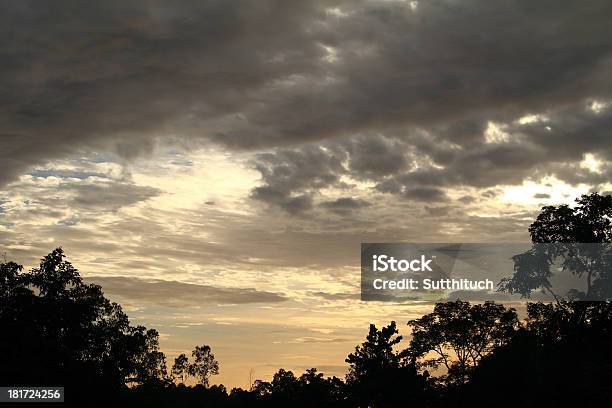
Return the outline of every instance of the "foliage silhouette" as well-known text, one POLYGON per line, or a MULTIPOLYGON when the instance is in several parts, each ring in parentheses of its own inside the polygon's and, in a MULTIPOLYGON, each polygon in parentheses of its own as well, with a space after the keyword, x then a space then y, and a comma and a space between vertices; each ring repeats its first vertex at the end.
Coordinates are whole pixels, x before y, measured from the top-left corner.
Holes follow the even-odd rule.
POLYGON ((19 273, 23 268, 10 262, 0 266, 0 357, 0 367, 11 367, 0 371, 0 383, 15 385, 50 384, 75 384, 84 394, 90 389, 103 387, 110 394, 130 384, 138 385, 153 381, 166 382, 165 358, 158 348, 158 333, 141 326, 131 326, 127 317, 119 305, 106 300, 99 285, 84 283, 75 268, 65 260, 62 249, 58 248, 42 259, 40 266, 27 273, 19 273))
POLYGON ((612 358, 607 350, 612 341, 612 302, 572 302, 562 301, 557 304, 529 303, 527 308, 528 317, 525 323, 509 342, 482 359, 473 374, 470 382, 456 399, 475 407, 490 406, 493 400, 497 406, 508 407, 524 406, 529 407, 549 407, 580 406, 593 407, 608 406, 612 393, 609 374, 612 369, 612 358))
POLYGON ((509 341, 519 326, 518 316, 513 308, 508 309, 501 305, 490 302, 472 305, 470 303, 458 300, 453 302, 440 303, 436 304, 432 313, 425 315, 418 319, 409 321, 408 325, 412 327, 412 339, 409 347, 404 353, 416 359, 429 355, 433 352, 435 356, 424 360, 418 365, 436 369, 442 364, 445 368, 447 373, 439 379, 448 384, 462 384, 467 381, 471 372, 478 364, 481 359, 509 341))
POLYGON ((514 256, 514 276, 503 279, 498 286, 498 290, 513 293, 529 298, 533 290, 540 289, 549 293, 558 301, 563 295, 554 292, 551 282, 555 262, 561 260, 561 268, 585 280, 585 290, 574 288, 564 295, 569 299, 582 300, 605 300, 612 299, 612 196, 592 193, 576 200, 577 205, 574 209, 566 205, 543 207, 541 212, 529 228, 533 245, 530 250, 514 256))
POLYGON ((206 345, 201 346, 196 346, 192 352, 193 362, 187 366, 187 368, 189 375, 196 377, 201 385, 208 387, 211 374, 216 376, 219 372, 219 365, 211 351, 210 346, 206 345))
POLYGON ((174 378, 178 380, 181 384, 185 384, 184 383, 188 374, 189 368, 188 357, 183 353, 175 358, 174 363, 172 369, 172 374, 174 378))
POLYGON ((427 399, 428 381, 428 373, 418 374, 414 360, 406 358, 407 353, 395 351, 394 347, 398 345, 402 339, 398 334, 395 321, 388 325, 379 330, 371 324, 365 342, 355 348, 355 352, 350 354, 345 361, 349 364, 349 368, 346 380, 351 402, 356 406, 374 407, 394 406, 408 398, 421 402, 427 399), (397 392, 401 389, 402 393, 397 392))

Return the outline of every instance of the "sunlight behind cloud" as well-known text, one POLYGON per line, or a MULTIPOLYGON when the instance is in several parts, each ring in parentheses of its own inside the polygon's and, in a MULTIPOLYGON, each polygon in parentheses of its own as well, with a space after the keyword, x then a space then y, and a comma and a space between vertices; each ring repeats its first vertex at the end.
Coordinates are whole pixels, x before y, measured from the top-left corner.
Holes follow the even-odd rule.
POLYGON ((504 125, 492 122, 488 122, 487 127, 484 134, 485 135, 485 139, 487 143, 504 143, 509 141, 510 135, 504 131, 505 126, 504 125))
POLYGON ((501 197, 502 202, 526 205, 538 205, 541 203, 560 204, 564 203, 569 204, 573 203, 575 198, 589 191, 590 186, 584 185, 573 186, 557 179, 553 177, 546 177, 538 182, 528 181, 523 182, 521 186, 507 186, 503 188, 503 193, 501 197))
POLYGON ((601 172, 600 167, 602 163, 601 161, 596 159, 596 158, 593 154, 589 153, 588 153, 584 155, 584 159, 579 164, 581 168, 584 168, 589 170, 590 172, 595 173, 599 173, 601 172))
POLYGON ((258 178, 258 173, 247 167, 248 155, 234 154, 229 154, 219 150, 208 149, 190 153, 187 157, 181 153, 160 154, 156 161, 139 161, 131 167, 132 177, 138 183, 158 188, 164 192, 164 196, 156 199, 155 204, 159 209, 172 210, 185 210, 198 208, 205 204, 210 206, 240 213, 246 213, 246 206, 241 204, 258 178))

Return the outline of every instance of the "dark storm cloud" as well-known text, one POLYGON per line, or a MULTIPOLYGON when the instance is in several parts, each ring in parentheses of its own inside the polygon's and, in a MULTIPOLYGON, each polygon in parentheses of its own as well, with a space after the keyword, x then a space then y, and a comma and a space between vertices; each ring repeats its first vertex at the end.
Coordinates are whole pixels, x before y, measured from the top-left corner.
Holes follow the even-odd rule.
MULTIPOLYGON (((608 0, 581 2, 467 0, 458 2, 444 0, 420 1, 415 11, 408 2, 370 1, 349 2, 213 1, 203 2, 121 1, 82 3, 68 1, 42 2, 2 2, 0 13, 0 104, 4 105, 0 135, 0 183, 7 183, 33 165, 83 149, 113 151, 128 159, 152 150, 157 143, 176 143, 188 147, 211 140, 233 148, 272 147, 358 134, 369 135, 350 148, 349 170, 365 177, 375 178, 404 172, 409 164, 409 149, 401 150, 393 139, 369 138, 394 129, 420 129, 428 136, 412 140, 414 148, 449 170, 410 175, 410 183, 400 180, 401 189, 413 183, 441 186, 463 183, 478 186, 520 181, 544 159, 577 157, 581 151, 599 149, 604 128, 577 141, 575 132, 558 130, 550 135, 539 129, 523 129, 527 143, 511 143, 507 146, 482 146, 482 132, 488 121, 509 122, 527 113, 555 110, 593 98, 610 99, 612 88, 609 73, 612 66, 612 4, 608 0), (457 154, 446 142, 474 148, 457 154)), ((287 195, 288 189, 272 186, 260 196, 289 209, 309 208, 310 194, 287 195)), ((564 124, 582 132, 590 126, 580 121, 564 124)))
POLYGON ((210 304, 236 304, 259 303, 273 303, 288 300, 280 294, 252 289, 226 288, 204 285, 191 284, 174 281, 125 277, 111 277, 93 276, 86 279, 92 282, 101 285, 104 292, 111 296, 119 296, 126 299, 153 303, 168 307, 181 307, 198 306, 210 304))
POLYGON ((23 1, 18 3, 2 3, 0 15, 1 38, 0 101, 5 107, 2 134, 2 181, 6 181, 23 171, 24 167, 83 147, 113 150, 128 158, 151 149, 159 136, 176 135, 197 138, 226 132, 240 123, 239 117, 265 98, 264 87, 289 75, 312 71, 323 51, 307 31, 307 24, 314 23, 319 12, 306 2, 290 4, 275 1, 249 2, 168 2, 112 1, 85 5, 68 1, 45 3, 23 1))

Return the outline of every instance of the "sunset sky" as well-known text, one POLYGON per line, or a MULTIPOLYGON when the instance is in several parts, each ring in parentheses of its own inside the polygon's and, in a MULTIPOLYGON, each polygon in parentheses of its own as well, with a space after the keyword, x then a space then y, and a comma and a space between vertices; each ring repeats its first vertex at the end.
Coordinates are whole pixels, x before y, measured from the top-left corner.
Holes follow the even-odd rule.
POLYGON ((250 369, 267 381, 279 367, 301 372, 315 366, 328 375, 344 376, 346 355, 365 337, 369 323, 385 324, 394 319, 407 336, 405 322, 431 310, 431 304, 400 304, 359 301, 360 242, 527 242, 527 229, 542 205, 570 203, 582 193, 612 191, 612 1, 575 2, 462 0, 402 1, 120 1, 92 2, 0 1, 0 253, 28 267, 59 245, 87 280, 101 284, 108 297, 122 304, 133 322, 157 329, 169 360, 199 344, 210 344, 222 371, 212 382, 247 387, 250 369))

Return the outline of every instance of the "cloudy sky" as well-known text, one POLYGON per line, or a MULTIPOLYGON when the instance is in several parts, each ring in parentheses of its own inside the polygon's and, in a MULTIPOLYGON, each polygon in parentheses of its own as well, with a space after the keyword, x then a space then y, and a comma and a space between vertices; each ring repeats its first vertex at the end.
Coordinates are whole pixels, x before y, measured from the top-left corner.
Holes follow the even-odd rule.
POLYGON ((359 302, 360 242, 526 242, 527 228, 542 204, 570 203, 580 193, 612 190, 612 4, 609 0, 565 1, 458 0, 404 1, 166 1, 42 2, 0 1, 0 253, 29 267, 60 244, 85 277, 102 285, 109 297, 122 303, 134 321, 160 330, 162 346, 170 358, 199 344, 210 344, 221 363, 221 375, 214 379, 229 386, 247 386, 251 367, 257 377, 267 379, 279 367, 300 371, 315 365, 327 374, 343 375, 345 357, 366 333, 368 323, 404 322, 427 312, 432 305, 359 302))

